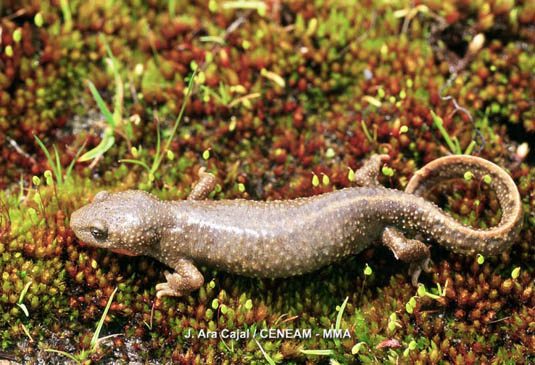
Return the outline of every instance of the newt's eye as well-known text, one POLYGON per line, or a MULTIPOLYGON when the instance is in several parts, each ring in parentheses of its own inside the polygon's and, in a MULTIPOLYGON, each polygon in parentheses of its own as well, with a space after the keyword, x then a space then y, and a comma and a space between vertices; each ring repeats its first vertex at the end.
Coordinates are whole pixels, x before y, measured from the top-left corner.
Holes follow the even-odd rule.
POLYGON ((107 231, 96 227, 90 227, 90 232, 93 237, 97 240, 99 241, 103 241, 107 239, 108 234, 107 231))

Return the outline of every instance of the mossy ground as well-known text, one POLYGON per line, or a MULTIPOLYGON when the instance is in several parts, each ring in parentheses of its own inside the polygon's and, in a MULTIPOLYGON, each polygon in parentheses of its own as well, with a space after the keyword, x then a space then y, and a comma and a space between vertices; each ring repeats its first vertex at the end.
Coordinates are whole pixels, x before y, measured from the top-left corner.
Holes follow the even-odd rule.
MULTIPOLYGON (((243 9, 243 3, 212 1, 59 1, 5 0, 0 3, 0 187, 0 268, 3 276, 0 292, 0 356, 22 362, 61 362, 67 359, 44 349, 59 349, 75 355, 89 348, 96 325, 113 290, 118 287, 101 335, 121 334, 103 342, 87 361, 98 363, 268 363, 357 363, 529 363, 535 361, 534 224, 535 169, 532 156, 520 146, 535 133, 535 4, 530 0, 424 1, 252 1, 253 9, 243 9), (385 186, 402 189, 414 171, 428 162, 449 152, 447 143, 434 124, 431 111, 442 117, 447 134, 456 137, 463 152, 476 140, 473 152, 510 170, 522 194, 526 224, 512 250, 494 258, 463 257, 433 246, 433 273, 421 276, 429 291, 438 284, 446 291, 441 298, 420 297, 408 282, 407 267, 378 243, 358 255, 309 275, 282 280, 253 280, 204 268, 205 287, 187 297, 156 299, 154 285, 163 280, 164 265, 145 257, 130 258, 86 246, 76 239, 68 224, 70 212, 89 202, 99 190, 145 189, 165 199, 184 199, 201 166, 216 174, 222 184, 212 198, 286 199, 317 194, 352 185, 347 174, 371 153, 388 152, 392 159, 380 180, 385 186), (85 142, 84 152, 97 146, 105 136, 106 123, 86 84, 90 79, 112 111, 117 113, 113 144, 96 163, 78 163, 61 184, 47 171, 52 168, 33 135, 40 137, 54 157, 54 144, 64 171, 85 142), (314 334, 336 326, 351 333, 351 338, 336 340, 313 336, 309 339, 185 339, 188 329, 311 328, 314 334), (192 68, 199 69, 195 86, 183 118, 159 168, 152 176, 141 166, 117 162, 121 159, 139 159, 150 164, 156 152, 158 129, 166 142, 182 105, 192 68), (474 123, 447 99, 448 94, 473 117, 474 123), (305 354, 301 350, 328 350, 322 355, 305 354), (484 34, 484 44, 474 44, 478 34, 484 34), (476 127, 485 138, 484 146, 476 136, 476 127), (458 76, 441 91, 453 72, 458 76), (116 61, 110 65, 107 44, 116 61), (363 274, 368 264, 372 275, 363 274)), ((430 197, 459 219, 476 227, 496 225, 501 213, 494 195, 479 181, 445 185, 430 197)))

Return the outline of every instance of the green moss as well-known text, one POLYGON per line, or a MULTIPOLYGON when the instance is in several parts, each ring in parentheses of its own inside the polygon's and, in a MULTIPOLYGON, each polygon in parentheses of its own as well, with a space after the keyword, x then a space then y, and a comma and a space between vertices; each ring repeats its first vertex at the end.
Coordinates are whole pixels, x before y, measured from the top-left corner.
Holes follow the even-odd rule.
MULTIPOLYGON (((526 163, 508 163, 520 158, 509 139, 521 142, 535 130, 534 89, 530 73, 535 63, 530 25, 534 9, 528 1, 485 3, 464 8, 451 1, 422 1, 428 10, 411 9, 411 1, 366 3, 285 1, 280 10, 270 4, 260 13, 178 1, 172 10, 168 1, 99 2, 70 2, 68 9, 46 1, 29 8, 25 2, 7 1, 0 10, 3 38, 0 79, 0 159, 0 257, 2 284, 0 288, 0 347, 24 362, 59 362, 65 358, 40 351, 47 346, 75 354, 90 346, 92 332, 115 286, 119 288, 105 320, 110 333, 126 333, 103 344, 90 361, 148 361, 225 363, 316 363, 330 359, 340 362, 477 362, 534 360, 530 334, 535 302, 532 283, 535 169, 526 163), (164 199, 184 199, 202 166, 217 174, 221 185, 212 198, 289 199, 351 186, 347 171, 355 171, 366 154, 386 151, 393 157, 380 183, 401 190, 417 167, 446 153, 445 135, 455 137, 462 151, 468 149, 509 168, 520 189, 527 222, 512 250, 497 257, 465 258, 433 246, 434 272, 423 276, 427 288, 446 287, 443 297, 418 296, 408 281, 407 266, 395 260, 387 249, 374 245, 359 255, 309 275, 282 280, 254 280, 202 268, 207 284, 187 297, 155 299, 154 285, 163 280, 164 266, 146 257, 128 258, 81 244, 67 225, 71 212, 90 201, 99 190, 145 189, 164 199), (76 162, 69 177, 65 172, 85 142, 85 151, 101 144, 103 118, 85 84, 89 78, 110 110, 120 105, 115 73, 105 65, 110 54, 121 64, 119 75, 124 84, 121 123, 132 123, 129 138, 116 137, 114 144, 94 166, 76 162), (119 159, 155 160, 159 122, 163 142, 170 136, 185 96, 191 64, 198 66, 201 86, 184 111, 184 119, 169 145, 151 182, 141 168, 117 163, 119 159), (476 32, 485 32, 486 42, 442 95, 450 95, 471 114, 487 142, 479 153, 472 123, 439 95, 459 50, 476 32), (186 339, 187 330, 224 330, 309 329, 320 335, 299 339, 263 338, 255 339, 186 339), (321 337, 324 329, 350 330, 351 337, 334 340, 321 337), (55 145, 59 155, 46 156, 34 134, 48 147, 55 145), (433 128, 432 112, 443 117, 443 133, 433 128), (449 28, 437 33, 435 15, 444 18, 449 28), (244 21, 229 34, 224 33, 240 16, 244 21), (374 269, 372 275, 364 276, 365 262, 374 269), (38 188, 31 185, 33 175, 41 180, 38 188), (20 303, 21 292, 30 281, 29 289, 20 303), (101 40, 104 33, 110 52, 101 40), (145 349, 132 353, 131 346, 145 349), (338 309, 347 297, 345 310, 338 309), (18 304, 25 304, 28 317, 18 304)), ((443 185, 427 197, 467 224, 483 228, 497 224, 502 216, 494 193, 488 191, 488 183, 473 180, 443 185)))

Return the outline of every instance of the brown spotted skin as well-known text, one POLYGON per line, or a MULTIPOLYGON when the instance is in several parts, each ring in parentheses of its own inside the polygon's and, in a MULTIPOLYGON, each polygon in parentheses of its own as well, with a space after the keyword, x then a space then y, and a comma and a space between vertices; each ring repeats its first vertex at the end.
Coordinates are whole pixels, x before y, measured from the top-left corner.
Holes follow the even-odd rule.
MULTIPOLYGON (((71 225, 78 238, 91 245, 151 256, 175 269, 178 273, 166 274, 167 282, 158 285, 158 295, 182 295, 202 285, 202 276, 194 265, 204 264, 229 272, 255 277, 286 277, 310 272, 349 255, 358 253, 375 241, 382 239, 393 251, 396 257, 409 262, 427 264, 429 257, 428 249, 422 242, 405 238, 404 234, 419 234, 457 252, 468 254, 480 253, 487 256, 496 254, 510 247, 522 226, 522 211, 518 190, 509 175, 496 165, 480 158, 469 156, 450 156, 433 161, 416 173, 409 183, 405 192, 376 186, 375 178, 381 162, 388 158, 373 156, 370 161, 376 167, 368 174, 369 164, 363 168, 369 178, 368 186, 344 189, 316 196, 292 200, 267 202, 243 200, 190 200, 167 202, 141 191, 129 191, 114 193, 99 192, 92 203, 81 208, 71 215, 71 225), (458 222, 438 207, 420 196, 444 179, 463 176, 466 171, 471 172, 477 180, 488 174, 503 210, 503 217, 499 226, 486 230, 473 229, 458 222), (105 235, 97 233, 95 238, 95 229, 103 231, 105 235)), ((413 279, 415 283, 421 270, 416 268, 417 273, 413 279)))

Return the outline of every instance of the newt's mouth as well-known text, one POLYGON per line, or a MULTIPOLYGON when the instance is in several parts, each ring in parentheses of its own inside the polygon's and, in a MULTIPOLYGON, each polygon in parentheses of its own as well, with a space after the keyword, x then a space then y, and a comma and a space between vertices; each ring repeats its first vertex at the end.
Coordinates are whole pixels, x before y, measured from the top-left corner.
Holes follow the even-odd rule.
POLYGON ((137 254, 133 253, 133 252, 126 249, 113 248, 109 250, 113 251, 112 252, 129 256, 137 256, 137 254))

